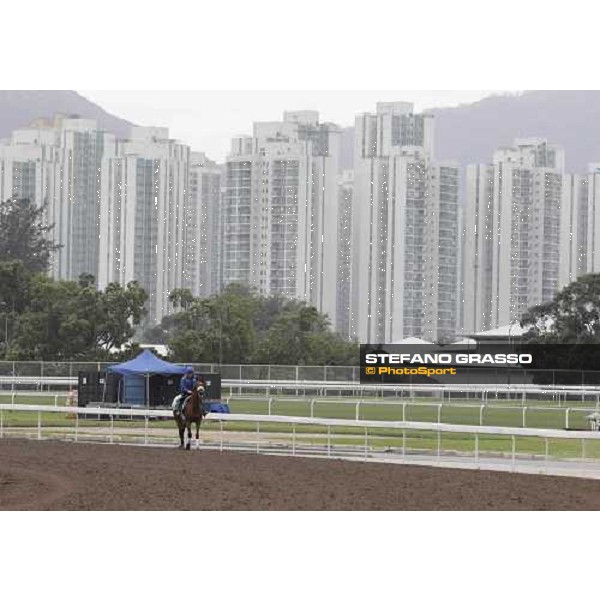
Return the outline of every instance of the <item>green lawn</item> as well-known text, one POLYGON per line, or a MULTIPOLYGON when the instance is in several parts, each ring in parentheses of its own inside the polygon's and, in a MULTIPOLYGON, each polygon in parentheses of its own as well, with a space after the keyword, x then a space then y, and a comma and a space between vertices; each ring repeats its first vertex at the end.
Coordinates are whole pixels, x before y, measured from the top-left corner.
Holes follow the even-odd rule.
MULTIPOLYGON (((402 405, 383 402, 360 404, 359 418, 369 420, 402 420, 432 422, 438 421, 438 405, 428 404, 428 399, 419 399, 402 405)), ((404 434, 401 430, 376 428, 368 432, 368 447, 377 449, 405 447, 409 451, 421 451, 438 452, 438 433, 422 431, 409 431, 404 434)), ((555 403, 529 401, 526 406, 526 427, 564 429, 566 408, 555 403)), ((487 404, 483 413, 483 424, 490 426, 523 426, 523 406, 518 402, 494 401, 487 404)), ((588 458, 600 458, 600 440, 587 440, 584 445, 581 440, 549 440, 549 457, 576 458, 584 455, 588 458)), ((441 421, 445 423, 476 425, 480 423, 480 402, 454 401, 441 406, 441 421)), ((328 418, 355 419, 356 409, 354 404, 346 404, 337 399, 318 399, 313 404, 314 417, 328 418)), ((271 404, 271 415, 311 416, 311 399, 299 402, 277 397, 271 404)), ((38 414, 4 410, 2 414, 2 425, 5 431, 10 428, 34 428, 29 432, 34 436, 38 423, 38 414)), ((439 435, 441 451, 473 452, 475 441, 472 435, 443 433, 439 435)), ((229 402, 232 413, 266 415, 269 410, 269 401, 258 396, 254 400, 232 398, 229 402)), ((331 444, 361 446, 365 444, 364 431, 349 427, 332 427, 330 434, 331 444)), ((327 445, 327 427, 307 425, 297 425, 298 443, 327 445)), ((512 449, 511 437, 481 435, 479 441, 479 451, 511 454, 512 449)), ((125 439, 143 436, 144 420, 117 420, 112 425, 115 438, 125 439)), ((202 431, 221 431, 247 433, 256 432, 256 423, 206 421, 202 431)), ((595 405, 573 402, 570 406, 569 425, 570 429, 589 429, 585 416, 594 410, 595 405)), ((69 428, 69 435, 74 432, 76 420, 73 416, 57 413, 41 413, 42 428, 69 428)), ((544 456, 546 443, 543 439, 518 437, 516 441, 517 454, 544 456)), ((149 425, 149 436, 173 435, 175 427, 171 420, 150 420, 149 425)), ((293 428, 292 424, 260 423, 260 432, 285 436, 287 443, 293 428)), ((21 404, 54 405, 55 396, 18 395, 14 402, 21 404)), ((111 428, 110 420, 96 420, 79 418, 77 428, 111 428)), ((0 404, 10 404, 11 396, 0 395, 0 404)), ((59 405, 64 407, 64 397, 60 397, 59 405)))
MULTIPOLYGON (((492 401, 486 404, 482 415, 480 410, 481 402, 466 400, 443 404, 439 415, 441 422, 456 424, 496 426, 523 427, 523 406, 520 402, 492 401)), ((422 422, 438 422, 438 405, 425 398, 417 400, 394 404, 387 401, 365 401, 359 405, 359 418, 366 420, 404 420, 422 422)), ((564 429, 566 425, 566 407, 547 401, 529 401, 526 405, 525 426, 536 428, 551 428, 564 429)), ((345 403, 337 399, 326 399, 318 398, 312 404, 312 415, 317 418, 356 419, 355 399, 348 398, 352 403, 345 403)), ((271 415, 300 416, 311 417, 311 399, 299 401, 282 398, 272 400, 270 407, 271 415)), ((234 414, 269 414, 269 400, 257 395, 254 400, 230 398, 229 405, 234 414)), ((569 406, 568 429, 588 429, 587 415, 595 410, 594 403, 571 402, 569 406)), ((55 405, 55 396, 27 395, 15 397, 15 403, 26 404, 55 405)), ((43 419, 57 425, 70 423, 64 414, 44 414, 43 419)), ((22 424, 37 424, 37 416, 32 413, 23 413, 14 418, 22 424)), ((0 404, 10 404, 11 396, 0 395, 0 404)), ((59 397, 58 404, 64 406, 64 397, 59 397)))

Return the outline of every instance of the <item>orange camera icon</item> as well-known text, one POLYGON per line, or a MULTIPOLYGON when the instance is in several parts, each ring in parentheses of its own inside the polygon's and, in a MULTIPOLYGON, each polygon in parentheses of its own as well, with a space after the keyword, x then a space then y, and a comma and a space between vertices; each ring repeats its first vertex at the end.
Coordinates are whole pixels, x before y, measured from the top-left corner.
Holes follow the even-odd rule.
POLYGON ((374 375, 376 372, 376 368, 374 367, 366 367, 365 369, 365 373, 368 375, 374 375))

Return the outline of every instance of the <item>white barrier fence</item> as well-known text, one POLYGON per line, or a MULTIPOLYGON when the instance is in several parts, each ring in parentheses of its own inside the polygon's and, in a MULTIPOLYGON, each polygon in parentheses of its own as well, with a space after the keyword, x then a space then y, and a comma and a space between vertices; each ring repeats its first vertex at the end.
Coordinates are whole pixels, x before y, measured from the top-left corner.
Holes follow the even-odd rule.
MULTIPOLYGON (((289 455, 313 455, 370 460, 400 461, 404 459, 414 462, 415 457, 444 466, 470 467, 475 461, 481 468, 523 470, 516 467, 519 462, 536 472, 551 472, 549 460, 558 460, 549 450, 549 443, 570 441, 580 444, 581 450, 577 460, 562 461, 563 474, 600 477, 600 445, 600 432, 512 427, 497 427, 424 422, 334 419, 271 415, 224 414, 210 414, 207 421, 219 423, 219 431, 207 430, 211 435, 210 442, 202 447, 221 449, 238 449, 260 453, 277 453, 289 455), (428 453, 417 453, 406 444, 407 434, 413 435, 420 433, 433 434, 438 444, 428 453), (472 440, 471 451, 460 451, 460 463, 456 451, 444 451, 442 440, 443 434, 460 435, 461 440, 472 440), (494 438, 510 442, 510 449, 491 459, 491 452, 480 451, 480 442, 494 438), (525 438, 543 440, 545 450, 534 454, 517 452, 517 443, 525 438), (245 438, 231 441, 231 430, 225 431, 225 425, 231 423, 255 424, 251 431, 246 429, 245 438), (306 445, 307 436, 318 436, 315 432, 297 432, 297 428, 308 426, 324 430, 319 443, 306 445), (393 434, 402 439, 401 446, 383 448, 374 442, 388 438, 393 434), (291 431, 274 440, 272 431, 261 429, 261 425, 288 427, 291 431), (594 444, 594 451, 590 457, 586 453, 586 443, 594 444), (350 436, 351 443, 342 443, 343 436, 350 436)), ((47 438, 80 441, 90 439, 112 443, 128 443, 121 434, 128 430, 115 428, 115 421, 138 418, 143 420, 143 432, 138 434, 145 444, 154 444, 156 431, 149 423, 157 417, 172 418, 171 411, 164 410, 58 407, 31 405, 12 405, 0 404, 0 437, 33 437, 41 440, 47 438), (37 426, 15 426, 6 423, 6 414, 29 413, 37 416, 37 426), (74 421, 72 427, 44 424, 43 416, 51 414, 73 415, 74 421), (80 415, 97 419, 101 416, 109 417, 110 422, 106 428, 87 428, 80 423, 80 415)), ((172 447, 174 438, 172 434, 168 443, 172 447)), ((174 435, 174 426, 169 432, 174 435)))
MULTIPOLYGON (((518 421, 520 427, 527 427, 529 423, 543 420, 552 422, 553 427, 562 427, 566 430, 571 428, 596 427, 597 421, 591 419, 591 415, 600 415, 598 406, 583 408, 576 406, 537 406, 529 404, 516 405, 504 403, 490 404, 491 403, 477 404, 466 402, 434 402, 406 400, 359 398, 355 399, 339 398, 280 396, 261 397, 241 395, 223 398, 224 403, 237 403, 238 407, 255 405, 257 409, 263 408, 268 416, 276 414, 285 416, 291 405, 297 407, 290 412, 297 413, 304 409, 310 418, 315 418, 317 412, 338 412, 348 407, 346 420, 353 418, 357 421, 366 417, 364 413, 385 410, 388 414, 378 420, 395 420, 389 416, 390 409, 394 410, 404 423, 408 420, 407 416, 419 422, 453 422, 454 418, 465 419, 465 412, 471 416, 468 420, 477 420, 479 426, 488 426, 496 420, 504 423, 518 421), (414 418, 414 410, 430 413, 425 417, 414 418)), ((71 398, 64 394, 48 394, 39 392, 32 394, 51 398, 53 406, 68 406, 71 398)), ((10 396, 11 405, 19 405, 20 396, 29 396, 23 393, 0 391, 0 396, 10 396)), ((160 410, 152 409, 150 414, 159 415, 160 410)), ((260 410, 252 409, 250 414, 260 414, 260 410)))
MULTIPOLYGON (((485 419, 491 414, 501 415, 508 412, 519 413, 520 426, 526 428, 529 416, 534 418, 546 414, 562 415, 560 425, 557 418, 557 426, 564 426, 565 431, 569 429, 573 422, 572 416, 580 416, 587 420, 589 416, 598 412, 598 407, 580 408, 576 406, 545 406, 493 404, 486 403, 481 404, 449 402, 401 401, 386 399, 375 400, 367 398, 360 398, 356 400, 344 399, 325 399, 318 397, 297 399, 292 397, 276 397, 260 398, 242 395, 225 398, 225 402, 236 402, 254 404, 266 404, 266 415, 274 415, 274 406, 285 404, 302 404, 307 406, 310 418, 314 418, 318 408, 327 409, 349 406, 357 421, 364 417, 361 412, 370 408, 384 409, 397 408, 402 417, 402 422, 407 422, 407 413, 412 409, 430 409, 434 417, 424 422, 444 423, 444 417, 455 410, 460 411, 470 411, 477 413, 479 426, 484 426, 485 419)), ((584 421, 588 425, 593 425, 584 421)))

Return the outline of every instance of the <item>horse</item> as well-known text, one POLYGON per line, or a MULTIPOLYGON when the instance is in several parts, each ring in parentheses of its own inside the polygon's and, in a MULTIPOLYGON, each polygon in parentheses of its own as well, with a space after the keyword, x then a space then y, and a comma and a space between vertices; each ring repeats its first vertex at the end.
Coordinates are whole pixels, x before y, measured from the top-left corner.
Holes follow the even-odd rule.
POLYGON ((192 422, 196 424, 196 440, 199 440, 199 431, 204 415, 202 400, 204 396, 204 387, 201 382, 195 387, 187 401, 184 409, 179 414, 174 411, 173 415, 178 428, 180 443, 179 449, 191 450, 191 427, 192 422), (187 427, 187 443, 184 447, 184 433, 187 427))

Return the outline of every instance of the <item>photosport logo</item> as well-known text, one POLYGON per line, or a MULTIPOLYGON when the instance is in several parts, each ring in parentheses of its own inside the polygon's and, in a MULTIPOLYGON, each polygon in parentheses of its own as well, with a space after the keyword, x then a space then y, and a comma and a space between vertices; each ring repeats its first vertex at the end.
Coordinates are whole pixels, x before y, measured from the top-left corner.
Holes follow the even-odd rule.
POLYGON ((536 367, 535 353, 525 345, 506 344, 482 345, 476 346, 452 344, 445 345, 423 344, 407 345, 398 344, 394 345, 361 345, 361 362, 360 375, 361 383, 376 384, 380 383, 411 384, 457 384, 474 383, 489 384, 502 382, 525 383, 532 378, 536 367))

